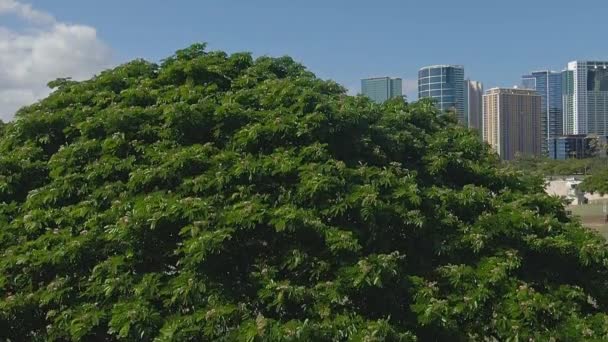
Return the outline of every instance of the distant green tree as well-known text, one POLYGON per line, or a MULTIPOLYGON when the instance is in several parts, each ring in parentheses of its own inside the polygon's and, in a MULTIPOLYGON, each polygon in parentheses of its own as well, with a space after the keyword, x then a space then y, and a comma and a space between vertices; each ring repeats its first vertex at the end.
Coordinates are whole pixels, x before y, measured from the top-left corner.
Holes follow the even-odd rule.
POLYGON ((596 173, 584 179, 579 188, 584 191, 589 192, 595 193, 595 192, 599 193, 603 195, 608 193, 608 167, 602 171, 596 173))
POLYGON ((595 134, 588 136, 591 138, 589 142, 589 152, 590 156, 597 158, 601 158, 606 157, 606 153, 608 149, 608 146, 604 137, 601 137, 596 134, 595 134))
POLYGON ((543 177, 556 176, 581 175, 588 175, 596 173, 606 169, 608 159, 599 157, 594 157, 577 159, 573 157, 565 160, 553 160, 545 157, 523 156, 519 156, 514 160, 509 162, 505 162, 505 166, 512 169, 535 174, 543 177))
POLYGON ((590 192, 597 192, 601 194, 608 194, 608 158, 606 158, 608 147, 605 140, 598 137, 592 140, 591 147, 593 153, 596 158, 594 169, 596 170, 591 176, 586 178, 581 185, 581 189, 590 192))
POLYGON ((202 44, 179 51, 158 65, 137 59, 81 83, 59 79, 49 97, 18 112, 18 119, 8 124, 0 140, 0 341, 373 341, 575 341, 608 339, 608 250, 604 238, 568 218, 561 200, 544 194, 541 178, 501 167, 498 157, 472 132, 458 126, 452 116, 440 115, 430 100, 408 104, 398 99, 377 106, 365 98, 347 96, 344 88, 333 82, 321 80, 288 57, 254 59, 247 53, 208 52, 202 44))

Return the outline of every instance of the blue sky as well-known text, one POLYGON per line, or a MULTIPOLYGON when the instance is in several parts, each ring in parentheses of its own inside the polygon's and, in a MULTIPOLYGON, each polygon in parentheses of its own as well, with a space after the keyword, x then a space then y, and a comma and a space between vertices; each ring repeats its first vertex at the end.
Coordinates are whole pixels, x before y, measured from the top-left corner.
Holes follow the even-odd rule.
MULTIPOLYGON (((485 87, 514 85, 522 74, 529 71, 548 68, 560 70, 572 59, 608 59, 607 19, 608 1, 563 1, 559 0, 457 1, 408 1, 310 0, 306 1, 270 0, 249 1, 223 0, 106 0, 102 1, 64 0, 18 0, 30 4, 38 11, 52 15, 59 22, 96 28, 97 39, 111 49, 113 64, 140 57, 156 61, 193 42, 208 41, 209 48, 229 51, 249 51, 257 55, 290 55, 321 77, 333 79, 356 91, 361 77, 389 75, 406 79, 408 98, 415 99, 415 80, 418 68, 431 64, 464 64, 467 78, 483 81, 485 87)), ((17 30, 20 21, 0 15, 0 23, 17 30)))

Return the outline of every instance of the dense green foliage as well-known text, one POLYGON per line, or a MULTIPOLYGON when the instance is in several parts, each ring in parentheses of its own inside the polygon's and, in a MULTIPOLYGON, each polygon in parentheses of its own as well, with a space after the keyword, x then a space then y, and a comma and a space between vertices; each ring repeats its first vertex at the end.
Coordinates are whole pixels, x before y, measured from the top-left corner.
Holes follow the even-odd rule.
POLYGON ((580 189, 587 192, 597 192, 603 194, 608 194, 608 158, 604 157, 596 157, 580 159, 553 160, 546 158, 541 158, 525 156, 521 156, 510 162, 505 162, 506 168, 521 171, 525 173, 532 174, 542 177, 581 175, 585 176, 584 181, 580 184, 580 189))
POLYGON ((581 184, 580 189, 587 192, 596 192, 602 194, 608 194, 608 166, 602 170, 600 170, 585 178, 581 184))
POLYGON ((602 172, 608 168, 608 159, 599 157, 579 159, 574 158, 563 160, 555 160, 543 157, 520 156, 513 161, 505 162, 506 166, 518 170, 528 173, 534 173, 545 177, 558 176, 583 175, 588 175, 602 172))
POLYGON ((244 53, 205 52, 202 45, 193 45, 157 65, 138 60, 105 72, 89 81, 75 82, 65 79, 50 83, 57 90, 43 101, 19 111, 17 120, 7 125, 0 144, 0 340, 164 341, 257 340, 345 341, 420 340, 576 341, 608 338, 608 251, 604 239, 567 218, 561 200, 544 195, 541 180, 499 167, 499 160, 475 134, 457 125, 452 117, 439 115, 429 101, 407 104, 399 99, 379 106, 364 98, 347 96, 340 85, 319 79, 289 58, 254 58, 244 53))

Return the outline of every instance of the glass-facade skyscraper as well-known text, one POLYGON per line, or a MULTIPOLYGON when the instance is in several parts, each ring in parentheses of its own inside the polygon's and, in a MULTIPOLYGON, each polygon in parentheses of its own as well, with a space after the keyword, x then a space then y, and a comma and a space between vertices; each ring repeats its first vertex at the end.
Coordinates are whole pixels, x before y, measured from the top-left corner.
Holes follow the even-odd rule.
POLYGON ((522 76, 522 87, 528 89, 536 91, 541 97, 541 134, 542 138, 541 145, 541 149, 546 156, 548 153, 548 143, 550 139, 560 136, 564 134, 563 125, 563 112, 562 89, 562 73, 549 71, 537 71, 527 75, 522 76))
POLYGON ((398 97, 402 97, 402 78, 378 77, 376 78, 361 79, 361 93, 372 100, 377 103, 382 103, 391 98, 398 97))
POLYGON ((564 117, 564 134, 593 134, 601 136, 608 135, 608 61, 574 61, 569 63, 566 70, 563 74, 563 95, 564 117))
POLYGON ((466 126, 468 122, 465 111, 464 88, 464 67, 459 65, 435 65, 422 68, 419 70, 418 79, 418 98, 433 98, 440 110, 445 111, 451 110, 456 112, 456 115, 461 123, 466 126))

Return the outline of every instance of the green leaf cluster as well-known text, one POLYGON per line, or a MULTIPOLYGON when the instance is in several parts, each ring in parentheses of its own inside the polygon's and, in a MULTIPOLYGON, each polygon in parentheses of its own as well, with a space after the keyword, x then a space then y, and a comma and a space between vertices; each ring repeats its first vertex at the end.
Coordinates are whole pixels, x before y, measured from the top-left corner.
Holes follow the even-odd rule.
POLYGON ((584 179, 579 188, 584 191, 593 193, 596 192, 603 195, 608 194, 608 166, 600 171, 596 172, 589 176, 584 179))
POLYGON ((288 57, 274 58, 209 51, 199 44, 179 51, 159 64, 136 60, 79 83, 64 78, 50 84, 56 90, 45 99, 18 112, 16 120, 6 125, 0 135, 0 340, 63 341, 466 341, 549 341, 606 340, 608 336, 608 250, 602 237, 570 220, 560 199, 545 196, 541 180, 501 167, 497 156, 472 132, 458 126, 454 117, 439 114, 430 100, 409 104, 397 99, 379 106, 364 98, 348 96, 341 85, 320 79, 288 57))

